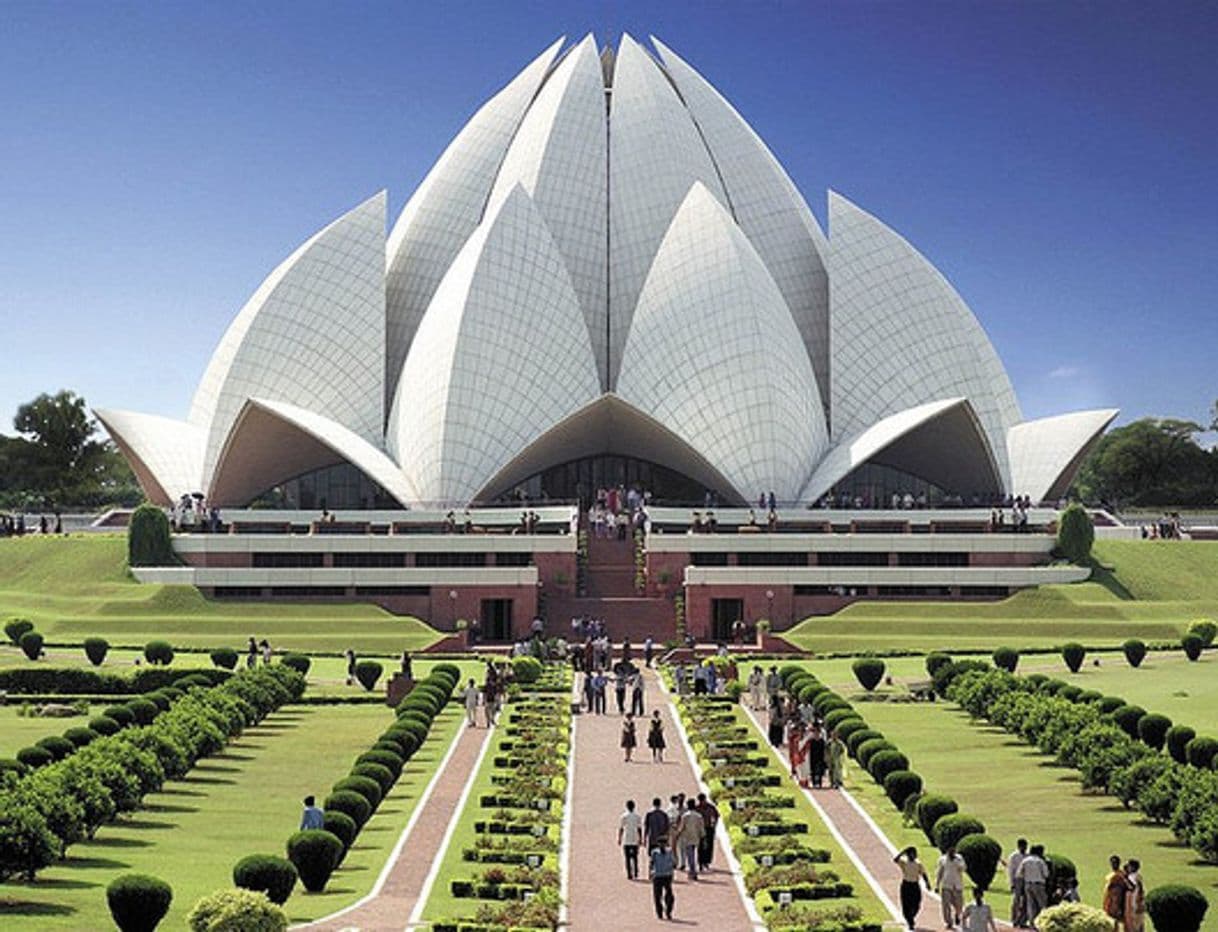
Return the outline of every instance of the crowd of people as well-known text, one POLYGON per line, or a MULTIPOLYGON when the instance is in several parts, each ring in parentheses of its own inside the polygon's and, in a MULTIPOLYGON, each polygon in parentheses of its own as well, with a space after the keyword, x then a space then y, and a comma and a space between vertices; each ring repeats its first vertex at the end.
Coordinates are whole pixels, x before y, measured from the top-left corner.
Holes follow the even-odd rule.
POLYGON ((829 730, 810 702, 801 702, 783 689, 783 681, 774 665, 765 674, 760 665, 754 666, 747 681, 748 701, 751 709, 757 711, 766 710, 768 719, 767 738, 774 747, 787 749, 791 774, 803 788, 823 788, 827 782, 830 789, 839 789, 843 782, 847 747, 836 731, 829 730))
MULTIPOLYGON (((20 537, 34 531, 27 526, 25 514, 21 513, 13 514, 5 513, 0 515, 0 537, 20 537)), ((42 535, 53 534, 64 534, 62 518, 57 510, 50 519, 44 514, 40 514, 37 527, 37 533, 42 535)))
POLYGON ((512 677, 510 664, 498 664, 492 660, 487 660, 482 687, 478 686, 475 678, 469 678, 467 684, 460 692, 469 727, 477 727, 478 709, 482 709, 484 727, 491 728, 496 724, 512 677))
POLYGON ((639 814, 634 799, 627 800, 618 822, 617 843, 622 850, 627 880, 639 880, 639 850, 647 851, 648 871, 656 917, 672 921, 675 902, 673 883, 676 872, 684 871, 689 881, 696 882, 700 875, 712 869, 715 834, 720 818, 719 810, 704 793, 691 794, 677 793, 669 796, 669 803, 666 807, 661 797, 653 797, 651 809, 644 815, 639 814))
POLYGON ((169 511, 169 519, 173 531, 184 533, 194 532, 205 533, 219 533, 222 526, 221 514, 218 508, 209 504, 203 495, 186 493, 182 495, 169 511))
POLYGON ((646 507, 651 495, 635 486, 627 487, 621 485, 599 488, 588 510, 588 524, 591 533, 598 538, 625 540, 630 539, 637 530, 645 530, 648 517, 646 507))
POLYGON ((1140 535, 1143 540, 1183 540, 1183 526, 1179 512, 1165 512, 1158 521, 1147 525, 1142 525, 1140 529, 1140 535))
POLYGON ((268 665, 272 662, 273 651, 267 639, 256 640, 254 636, 249 636, 246 651, 246 668, 251 669, 256 667, 260 658, 264 665, 268 665))

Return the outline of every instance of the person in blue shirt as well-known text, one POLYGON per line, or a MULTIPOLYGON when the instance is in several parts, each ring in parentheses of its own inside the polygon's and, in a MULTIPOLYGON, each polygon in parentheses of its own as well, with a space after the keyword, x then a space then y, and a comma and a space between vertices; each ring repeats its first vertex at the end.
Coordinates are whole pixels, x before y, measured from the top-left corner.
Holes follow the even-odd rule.
POLYGON ((657 918, 671 920, 674 903, 673 880, 676 865, 673 853, 666 846, 666 840, 662 835, 654 838, 654 845, 650 852, 650 876, 652 885, 654 904, 657 918))
POLYGON ((324 827, 324 814, 322 810, 316 806, 314 795, 309 795, 304 798, 304 809, 302 814, 300 830, 321 829, 324 827))

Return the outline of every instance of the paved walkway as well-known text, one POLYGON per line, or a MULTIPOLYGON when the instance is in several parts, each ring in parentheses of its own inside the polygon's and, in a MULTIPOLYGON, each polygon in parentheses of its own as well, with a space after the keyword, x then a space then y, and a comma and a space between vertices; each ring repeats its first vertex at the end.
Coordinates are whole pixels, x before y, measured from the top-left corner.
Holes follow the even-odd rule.
POLYGON ((462 723, 461 730, 451 748, 451 754, 436 777, 429 799, 421 800, 415 811, 417 815, 407 837, 399 840, 393 854, 393 859, 368 897, 342 912, 295 929, 311 932, 398 932, 405 928, 435 859, 443 856, 442 843, 468 778, 473 770, 487 735, 485 728, 469 728, 462 723))
POLYGON ((665 799, 677 792, 696 793, 698 786, 695 769, 683 749, 669 703, 651 671, 646 672, 645 706, 647 718, 655 707, 662 710, 667 746, 664 764, 653 764, 646 743, 646 722, 640 722, 636 762, 624 763, 619 743, 622 718, 617 714, 612 689, 608 696, 611 713, 601 716, 584 713, 579 718, 575 737, 568 888, 570 928, 578 932, 603 928, 658 928, 675 925, 721 930, 746 930, 752 927, 721 845, 717 841, 713 870, 693 883, 679 872, 674 884, 675 904, 672 923, 656 920, 644 857, 640 852, 640 880, 627 880, 622 853, 616 842, 618 820, 627 798, 633 798, 641 814, 650 809, 653 796, 665 799))
MULTIPOLYGON (((835 838, 893 918, 895 927, 905 928, 900 908, 899 889, 900 881, 898 867, 892 862, 897 849, 875 822, 869 818, 847 790, 808 789, 803 791, 826 823, 835 838)), ((923 889, 922 905, 917 918, 917 932, 928 932, 944 928, 940 901, 937 895, 923 889)), ((933 884, 937 852, 931 846, 921 846, 920 855, 933 884)), ((758 729, 760 739, 767 747, 765 713, 753 713, 745 703, 743 707, 758 729)), ((771 749, 788 768, 789 762, 785 748, 771 749)), ((966 879, 966 905, 970 900, 970 886, 966 879)), ((999 929, 1012 930, 1009 924, 998 921, 999 929)))

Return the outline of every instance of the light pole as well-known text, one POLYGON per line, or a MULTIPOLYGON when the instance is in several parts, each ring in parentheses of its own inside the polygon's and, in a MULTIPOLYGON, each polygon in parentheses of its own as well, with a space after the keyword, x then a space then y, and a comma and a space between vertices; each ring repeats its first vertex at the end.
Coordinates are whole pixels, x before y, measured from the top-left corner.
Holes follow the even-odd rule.
POLYGON ((765 594, 767 601, 767 619, 771 625, 773 624, 772 611, 772 607, 775 594, 772 590, 767 590, 765 594))
POLYGON ((450 602, 450 625, 455 627, 455 623, 456 601, 458 597, 458 594, 456 590, 450 590, 448 594, 450 602))

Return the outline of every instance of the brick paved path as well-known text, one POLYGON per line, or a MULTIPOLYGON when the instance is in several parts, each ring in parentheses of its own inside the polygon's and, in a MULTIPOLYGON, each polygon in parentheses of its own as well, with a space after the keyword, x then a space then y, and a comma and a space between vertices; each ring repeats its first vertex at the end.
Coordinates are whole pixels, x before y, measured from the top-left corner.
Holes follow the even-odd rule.
POLYGON ((679 871, 674 885, 675 903, 673 923, 664 923, 655 917, 645 858, 640 852, 640 880, 627 880, 621 850, 616 843, 618 820, 627 798, 635 799, 639 812, 645 813, 656 795, 666 800, 675 792, 697 793, 696 771, 682 749, 669 702, 658 686, 653 672, 646 672, 645 708, 648 718, 654 708, 662 709, 667 747, 664 764, 653 764, 646 743, 646 722, 640 722, 634 763, 624 763, 619 743, 622 718, 617 714, 612 689, 609 695, 609 714, 598 716, 585 713, 579 716, 575 740, 568 898, 570 928, 579 932, 610 928, 633 929, 681 925, 736 932, 752 928, 721 847, 717 842, 712 871, 693 883, 679 871))
POLYGON ((408 837, 377 895, 347 911, 294 929, 318 932, 401 932, 405 927, 434 859, 443 855, 439 848, 468 778, 475 764, 487 733, 484 728, 469 728, 462 725, 455 749, 437 780, 429 799, 425 801, 408 837))

